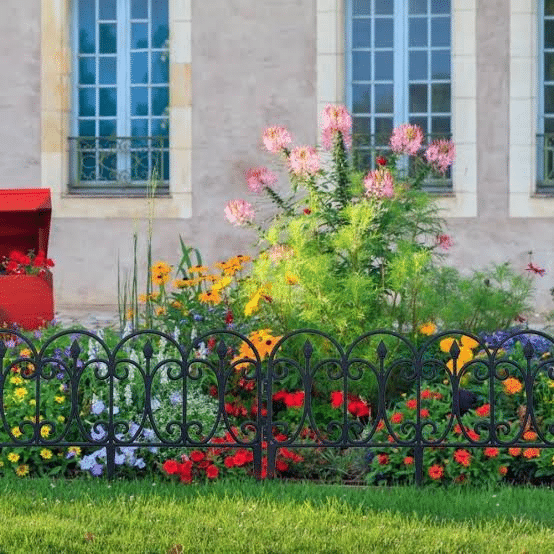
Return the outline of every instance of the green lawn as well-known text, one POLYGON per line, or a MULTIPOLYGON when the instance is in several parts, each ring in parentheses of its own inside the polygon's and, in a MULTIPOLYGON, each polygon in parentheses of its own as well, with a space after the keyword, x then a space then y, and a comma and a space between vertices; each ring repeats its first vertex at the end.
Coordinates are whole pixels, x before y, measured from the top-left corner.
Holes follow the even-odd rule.
POLYGON ((100 480, 53 481, 46 479, 5 479, 0 490, 0 553, 26 553, 205 553, 383 553, 392 554, 439 553, 554 553, 554 490, 504 487, 493 490, 410 488, 355 488, 297 483, 241 481, 212 483, 194 486, 150 481, 117 481, 110 483, 100 480))

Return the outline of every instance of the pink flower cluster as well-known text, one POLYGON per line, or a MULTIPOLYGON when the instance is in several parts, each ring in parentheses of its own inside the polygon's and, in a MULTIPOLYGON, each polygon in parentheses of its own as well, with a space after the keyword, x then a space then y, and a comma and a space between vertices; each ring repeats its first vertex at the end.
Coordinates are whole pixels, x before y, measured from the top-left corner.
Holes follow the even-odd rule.
POLYGON ((255 214, 252 205, 244 200, 237 199, 239 200, 233 200, 228 203, 224 211, 226 219, 232 224, 236 226, 244 226, 253 221, 255 214))
POLYGON ((291 137, 287 129, 281 126, 274 126, 266 129, 263 134, 263 141, 267 150, 272 153, 278 153, 289 145, 292 141, 291 137))
POLYGON ((352 136, 351 138, 352 119, 345 106, 328 104, 324 109, 322 114, 323 118, 323 123, 322 142, 325 148, 328 149, 332 148, 333 137, 335 133, 339 132, 342 134, 344 141, 347 146, 351 146, 352 136))
POLYGON ((453 244, 452 239, 449 235, 445 234, 439 234, 441 235, 437 235, 436 240, 437 246, 445 250, 448 250, 453 244))
POLYGON ((381 169, 377 169, 369 172, 364 179, 364 185, 366 189, 366 195, 378 198, 392 198, 394 195, 393 179, 392 175, 388 169, 383 168, 381 169))
POLYGON ((424 139, 423 133, 420 127, 416 125, 404 124, 396 128, 390 138, 390 146, 394 152, 415 156, 421 147, 424 139))
POLYGON ((289 164, 290 168, 295 175, 303 177, 315 175, 319 170, 321 166, 320 158, 315 148, 308 146, 301 146, 293 149, 290 154, 289 159, 289 164))
POLYGON ((441 139, 432 142, 428 147, 425 154, 427 161, 433 165, 436 169, 442 173, 445 173, 447 169, 451 166, 455 158, 455 148, 453 142, 450 140, 441 139))
POLYGON ((267 187, 271 187, 277 182, 277 175, 272 172, 267 168, 262 166, 254 168, 248 170, 246 174, 247 183, 249 190, 257 194, 263 191, 267 187))

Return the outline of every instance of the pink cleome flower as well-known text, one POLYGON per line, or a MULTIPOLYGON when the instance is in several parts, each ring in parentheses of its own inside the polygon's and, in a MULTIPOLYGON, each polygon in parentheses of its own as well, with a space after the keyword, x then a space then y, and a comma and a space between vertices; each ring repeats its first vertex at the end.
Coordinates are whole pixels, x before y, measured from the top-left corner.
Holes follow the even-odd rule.
POLYGON ((445 250, 448 250, 453 244, 452 238, 449 235, 445 234, 441 234, 436 236, 436 245, 445 250))
POLYGON ((323 118, 323 122, 322 143, 326 149, 331 149, 334 133, 341 132, 346 145, 351 146, 351 135, 352 119, 346 108, 342 105, 336 106, 337 105, 328 104, 324 109, 322 114, 323 118))
POLYGON ((455 148, 454 143, 450 140, 440 139, 432 142, 428 147, 425 154, 427 161, 433 165, 436 169, 442 173, 445 173, 447 169, 451 166, 455 158, 455 148))
POLYGON ((237 199, 239 200, 233 200, 228 203, 224 211, 226 219, 232 224, 236 226, 243 226, 251 222, 254 218, 254 211, 252 205, 244 200, 237 199))
POLYGON ((277 175, 272 172, 267 168, 262 166, 262 167, 251 168, 246 173, 247 184, 250 191, 256 193, 260 193, 267 187, 271 187, 277 182, 277 175))
POLYGON ((301 146, 293 149, 290 154, 289 161, 290 167, 293 173, 299 176, 309 176, 314 175, 319 171, 321 164, 320 158, 315 148, 308 146, 301 146))
POLYGON ((416 125, 404 124, 396 128, 390 138, 390 144, 393 151, 397 153, 402 153, 414 156, 416 155, 422 144, 424 139, 423 133, 420 127, 416 125))
POLYGON ((263 141, 267 150, 272 153, 278 153, 292 142, 291 136, 285 127, 279 126, 274 126, 266 129, 263 134, 263 141))
POLYGON ((394 197, 393 179, 392 175, 388 169, 383 168, 381 169, 377 169, 369 172, 364 179, 364 185, 366 189, 366 195, 378 198, 390 198, 394 197))

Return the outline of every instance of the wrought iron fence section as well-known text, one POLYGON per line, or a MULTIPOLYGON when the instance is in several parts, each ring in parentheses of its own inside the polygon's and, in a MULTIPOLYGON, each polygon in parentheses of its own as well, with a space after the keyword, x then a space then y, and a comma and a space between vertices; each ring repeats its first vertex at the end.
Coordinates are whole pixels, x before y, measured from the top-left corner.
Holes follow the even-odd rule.
POLYGON ((169 334, 155 330, 133 331, 110 349, 101 334, 78 329, 59 332, 43 343, 39 351, 22 332, 0 329, 0 447, 78 447, 105 448, 108 477, 115 475, 117 450, 121 448, 244 448, 252 450, 255 475, 262 474, 263 459, 267 457, 267 475, 274 478, 279 448, 406 448, 413 451, 416 484, 423 482, 423 456, 425 449, 439 447, 472 448, 497 447, 554 448, 554 414, 540 412, 554 397, 554 358, 542 354, 553 350, 554 338, 542 332, 526 330, 487 340, 462 330, 444 331, 418 346, 397 332, 382 330, 366 333, 345 347, 330 335, 314 329, 302 329, 284 335, 267 352, 241 333, 230 330, 214 330, 184 344, 169 334), (242 380, 257 411, 241 415, 240 424, 231 418, 226 400, 236 379, 242 380), (451 409, 442 421, 422 412, 425 391, 442 386, 451 409), (296 420, 284 420, 275 393, 292 385, 298 389, 295 404, 299 408, 296 420), (414 418, 396 422, 391 414, 399 389, 413 396, 414 418), (202 415, 193 397, 207 381, 214 387, 214 404, 202 415), (354 415, 347 405, 353 391, 365 397, 372 410, 354 415), (491 407, 487 414, 469 426, 465 423, 478 398, 491 407), (513 404, 514 413, 502 412, 500 399, 513 401, 516 389, 525 399, 513 404), (521 363, 506 353, 519 342, 521 363), (23 416, 22 399, 33 406, 32 414, 23 416), (469 374, 474 381, 473 392, 464 388, 469 374), (330 406, 329 390, 341 400, 330 406), (476 355, 466 360, 467 348, 470 343, 476 355), (448 439, 459 425, 459 440, 448 439), (533 430, 532 441, 522 437, 527 430, 533 430), (378 438, 386 431, 387 439, 378 438))

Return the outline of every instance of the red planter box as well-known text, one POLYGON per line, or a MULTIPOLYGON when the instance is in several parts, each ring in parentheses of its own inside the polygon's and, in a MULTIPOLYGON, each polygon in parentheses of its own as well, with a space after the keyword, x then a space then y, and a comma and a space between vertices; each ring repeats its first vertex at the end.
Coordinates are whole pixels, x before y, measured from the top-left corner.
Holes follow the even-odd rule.
MULTIPOLYGON (((48 245, 51 217, 50 189, 0 189, 0 260, 14 250, 18 250, 26 254, 32 248, 36 254, 41 249, 48 255, 48 245)), ((16 324, 27 330, 36 329, 54 318, 53 285, 52 274, 48 271, 45 276, 29 275, 0 275, 0 323, 16 324)))

